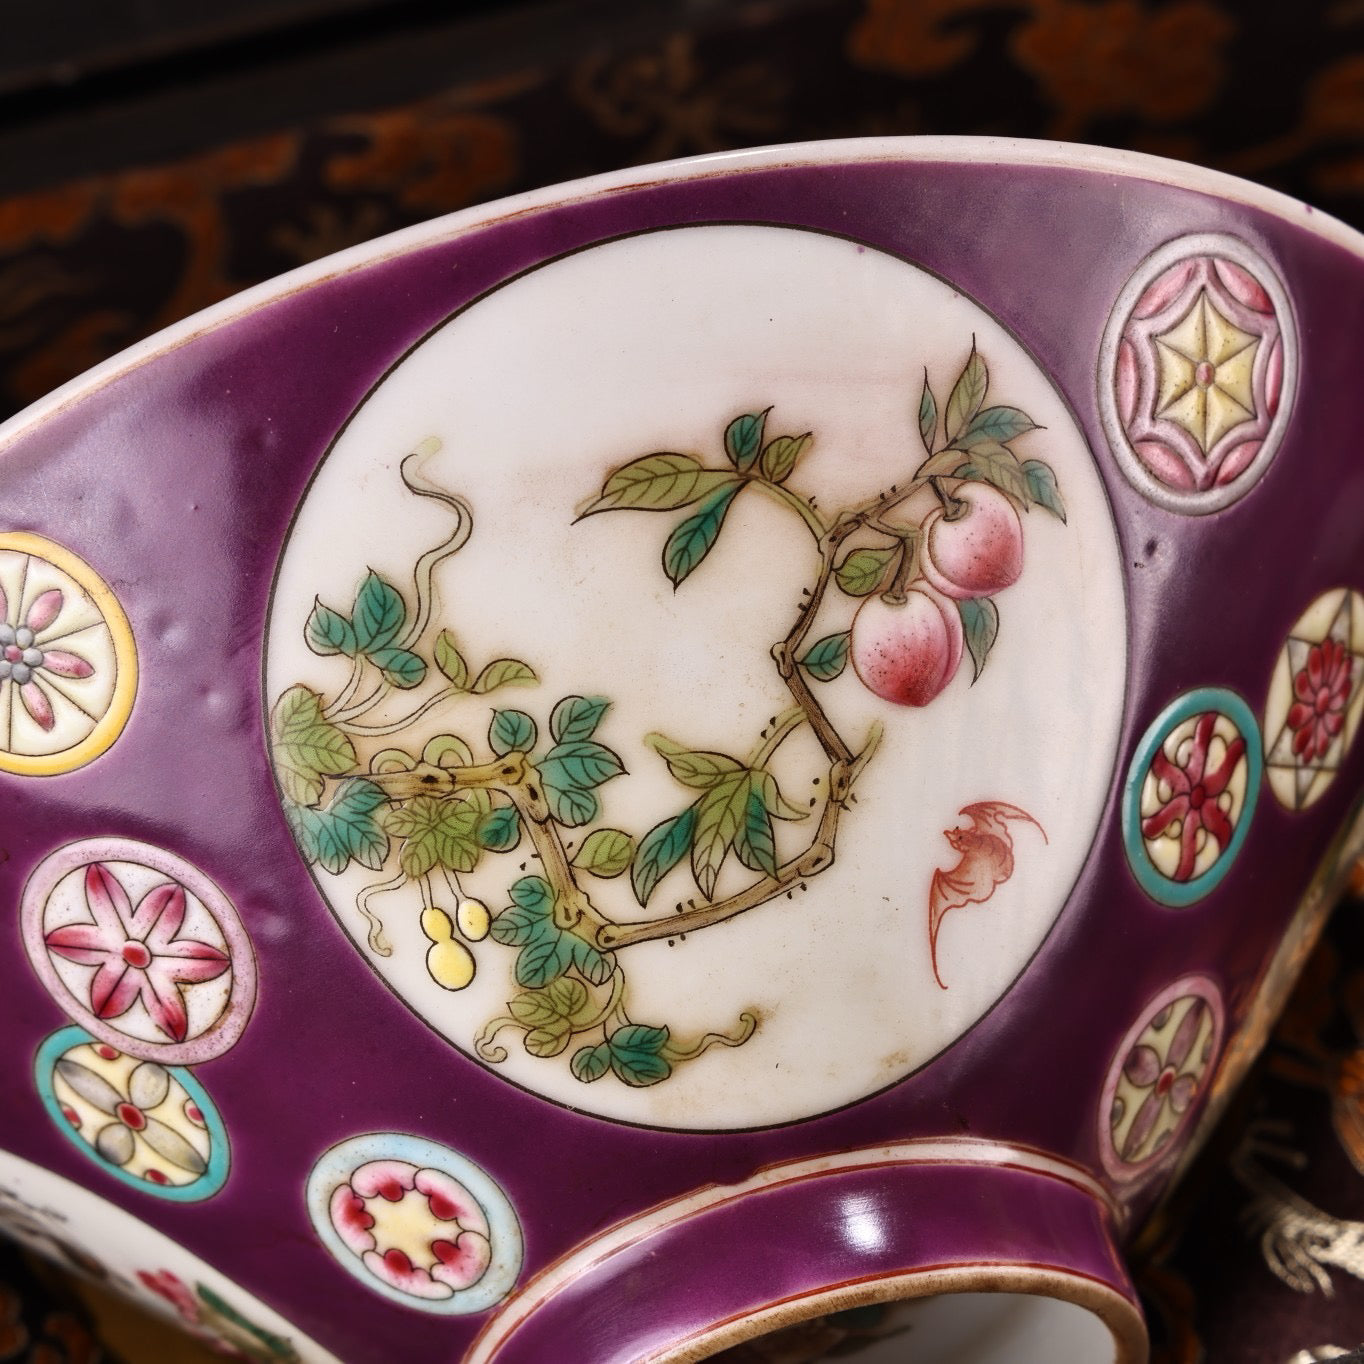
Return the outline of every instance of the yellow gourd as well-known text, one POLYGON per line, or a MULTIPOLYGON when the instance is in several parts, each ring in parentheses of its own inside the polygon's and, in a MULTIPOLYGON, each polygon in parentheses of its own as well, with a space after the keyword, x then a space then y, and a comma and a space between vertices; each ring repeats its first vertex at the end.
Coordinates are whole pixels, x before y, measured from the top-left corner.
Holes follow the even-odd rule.
POLYGON ((444 989, 456 991, 467 987, 474 979, 476 964, 473 956, 464 944, 455 937, 453 924, 448 914, 433 906, 422 911, 421 928, 431 943, 426 955, 426 965, 431 977, 444 989))

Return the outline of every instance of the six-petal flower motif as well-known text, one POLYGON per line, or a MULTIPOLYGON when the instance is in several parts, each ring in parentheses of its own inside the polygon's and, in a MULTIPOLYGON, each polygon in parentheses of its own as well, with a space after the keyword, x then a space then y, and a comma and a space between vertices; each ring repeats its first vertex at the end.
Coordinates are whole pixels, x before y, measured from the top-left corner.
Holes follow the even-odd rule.
POLYGON ((31 719, 48 733, 56 726, 56 716, 48 690, 44 686, 44 674, 69 679, 85 679, 94 675, 94 667, 88 660, 68 650, 49 647, 43 641, 65 607, 65 596, 61 589, 51 588, 37 595, 20 618, 21 604, 15 601, 13 611, 4 591, 0 587, 0 683, 8 682, 17 688, 19 699, 31 719))
POLYGON ((124 1015, 139 999, 157 1028, 171 1041, 184 1041, 188 1028, 188 1016, 181 986, 213 980, 229 969, 230 957, 221 947, 180 935, 187 909, 184 887, 173 881, 153 886, 134 907, 126 890, 111 867, 97 861, 84 869, 85 900, 94 921, 62 925, 45 934, 47 949, 73 963, 98 967, 89 980, 89 1004, 94 1016, 108 1020, 124 1015))
POLYGON ((1332 742, 1345 726, 1345 711, 1351 691, 1351 657, 1343 644, 1329 637, 1310 647, 1305 664, 1293 678, 1294 703, 1288 712, 1287 725, 1294 733, 1292 749, 1296 756, 1308 762, 1324 757, 1332 742))

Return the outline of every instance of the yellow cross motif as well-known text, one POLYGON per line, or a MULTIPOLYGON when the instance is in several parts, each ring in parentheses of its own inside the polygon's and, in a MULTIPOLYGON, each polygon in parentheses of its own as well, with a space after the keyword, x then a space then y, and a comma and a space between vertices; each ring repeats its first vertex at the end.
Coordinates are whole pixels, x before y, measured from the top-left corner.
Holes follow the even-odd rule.
POLYGON ((1166 332, 1156 337, 1159 387, 1155 414, 1178 424, 1190 434, 1206 455, 1231 428, 1254 417, 1253 374, 1256 354, 1262 338, 1242 330, 1220 312, 1203 289, 1186 315, 1166 332))

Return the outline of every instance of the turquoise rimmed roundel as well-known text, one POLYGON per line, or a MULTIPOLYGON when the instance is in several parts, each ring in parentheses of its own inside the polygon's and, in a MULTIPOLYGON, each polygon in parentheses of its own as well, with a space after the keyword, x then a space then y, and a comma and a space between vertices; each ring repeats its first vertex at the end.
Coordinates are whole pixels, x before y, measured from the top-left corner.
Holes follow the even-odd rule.
POLYGON ((77 1025, 54 1032, 40 1045, 35 1058, 35 1080, 42 1102, 65 1139, 121 1183, 172 1202, 196 1202, 216 1194, 227 1178, 230 1161, 227 1131, 205 1089, 187 1070, 133 1057, 95 1038, 77 1025))
POLYGON ((1188 906, 1210 893, 1225 877, 1245 842, 1258 798, 1263 762, 1259 725, 1248 705, 1237 694, 1222 688, 1198 688, 1172 701, 1147 729, 1132 759, 1123 793, 1122 822, 1124 844, 1130 866, 1142 888, 1159 903, 1173 907, 1188 906))

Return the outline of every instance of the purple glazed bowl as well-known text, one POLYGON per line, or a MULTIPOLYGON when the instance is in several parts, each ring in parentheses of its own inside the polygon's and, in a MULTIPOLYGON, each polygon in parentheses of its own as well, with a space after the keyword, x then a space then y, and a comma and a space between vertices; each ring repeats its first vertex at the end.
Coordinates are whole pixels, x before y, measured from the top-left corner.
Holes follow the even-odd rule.
POLYGON ((872 1361, 1145 1361, 1146 1333, 1120 1248, 1191 1158, 1262 1042, 1364 837, 1358 817, 1364 704, 1364 480, 1351 444, 1364 419, 1351 342, 1364 325, 1364 238, 1296 203, 1225 177, 1136 156, 1052 144, 924 139, 769 149, 633 171, 480 208, 355 249, 217 307, 114 360, 0 428, 0 896, 9 943, 0 996, 0 1227, 155 1306, 222 1350, 252 1360, 628 1364, 705 1359, 778 1331, 763 1357, 804 1362, 859 1341, 872 1361))

